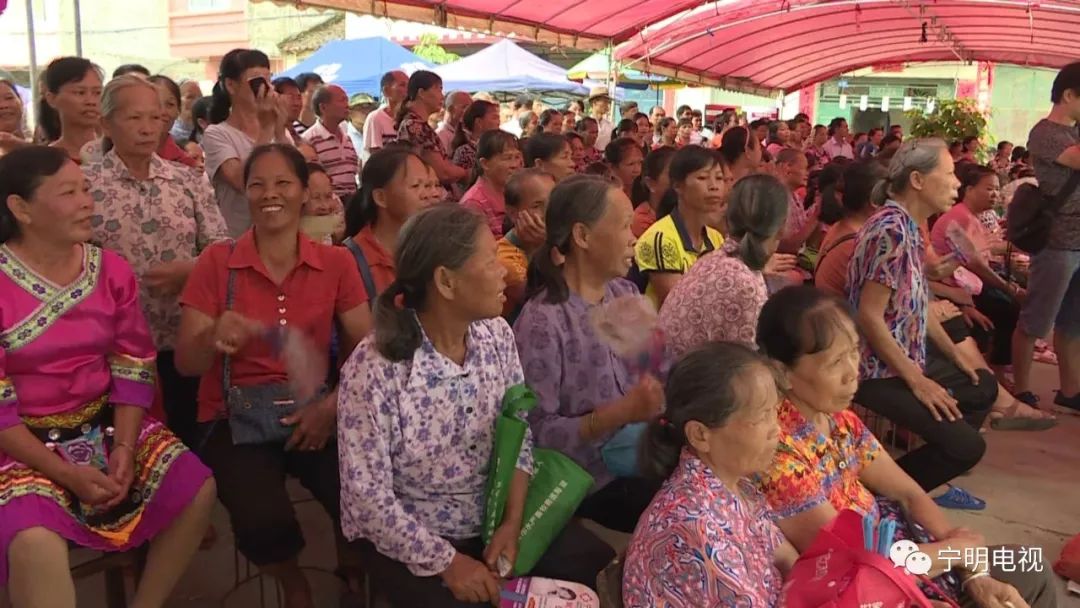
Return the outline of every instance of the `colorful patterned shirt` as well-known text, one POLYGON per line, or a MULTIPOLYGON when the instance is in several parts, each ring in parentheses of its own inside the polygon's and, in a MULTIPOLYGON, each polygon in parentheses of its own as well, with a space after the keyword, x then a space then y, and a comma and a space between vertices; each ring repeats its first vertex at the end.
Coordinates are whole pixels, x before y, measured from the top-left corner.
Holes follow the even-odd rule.
POLYGON ((733 238, 724 242, 721 250, 705 256, 692 266, 670 292, 661 308, 659 322, 664 331, 673 356, 678 357, 709 341, 734 341, 754 345, 758 316, 769 295, 762 272, 752 270, 735 255, 740 244, 733 238))
MULTIPOLYGON (((383 357, 375 348, 374 334, 362 341, 342 369, 338 411, 338 430, 343 534, 350 540, 368 538, 383 555, 406 565, 415 576, 434 576, 448 567, 456 551, 446 539, 468 539, 480 536, 485 504, 487 476, 494 438, 494 426, 507 388, 524 382, 511 328, 501 317, 472 323, 467 333, 465 362, 461 366, 437 352, 426 334, 411 359, 394 362, 383 357)), ((533 470, 531 434, 527 434, 516 467, 531 474, 533 470)))
MULTIPOLYGON (((849 265, 846 285, 849 304, 857 310, 864 285, 871 281, 884 285, 892 290, 883 318, 893 338, 909 358, 918 366, 924 369, 926 358, 927 319, 929 300, 929 285, 925 274, 926 244, 918 225, 905 208, 890 200, 870 218, 858 233, 853 256, 849 265)), ((863 342, 860 366, 860 379, 872 379, 893 377, 897 374, 876 354, 868 343, 863 342)))
MULTIPOLYGON (((194 261, 211 243, 229 238, 228 232, 209 181, 202 172, 151 156, 148 180, 136 180, 114 150, 110 150, 100 161, 82 166, 96 207, 92 219, 93 241, 102 247, 121 254, 139 277, 161 263, 194 261)), ((181 314, 177 294, 150 290, 140 282, 140 301, 157 349, 173 350, 181 314)))
POLYGON ((398 126, 398 140, 405 142, 422 152, 434 152, 445 157, 446 153, 438 136, 426 119, 410 109, 405 115, 398 126))
POLYGON ((630 544, 625 561, 623 581, 623 603, 626 608, 686 608, 709 607, 772 608, 779 604, 782 582, 781 574, 774 564, 774 553, 784 540, 763 498, 749 482, 741 483, 737 492, 729 490, 699 458, 684 450, 679 465, 657 494, 641 518, 630 544))
POLYGON ((837 510, 851 509, 864 514, 877 514, 877 505, 874 495, 859 481, 860 472, 882 452, 881 445, 852 410, 846 409, 831 416, 829 421, 830 431, 826 435, 805 418, 792 402, 785 400, 779 411, 780 437, 776 457, 771 468, 754 478, 779 519, 789 518, 827 502, 837 510))
MULTIPOLYGON (((595 488, 601 488, 613 479, 601 457, 600 448, 607 438, 585 441, 579 434, 582 417, 601 406, 620 398, 633 387, 633 379, 625 362, 597 337, 589 317, 593 306, 573 292, 566 301, 556 304, 546 302, 547 292, 542 292, 527 301, 515 323, 514 329, 526 381, 539 398, 539 405, 531 411, 529 418, 539 446, 559 450, 574 459, 596 479, 595 488)), ((636 286, 623 278, 608 282, 602 304, 619 297, 639 294, 636 286)))

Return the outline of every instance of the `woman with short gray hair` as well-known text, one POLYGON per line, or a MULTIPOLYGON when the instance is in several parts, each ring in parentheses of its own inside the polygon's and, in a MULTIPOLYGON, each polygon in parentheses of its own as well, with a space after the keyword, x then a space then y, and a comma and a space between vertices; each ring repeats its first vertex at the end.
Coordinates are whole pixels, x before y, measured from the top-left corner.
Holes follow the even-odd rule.
POLYGON ((762 271, 777 247, 788 213, 788 193, 786 187, 775 177, 763 174, 746 176, 735 184, 725 213, 730 235, 719 251, 702 257, 671 290, 660 311, 660 321, 674 355, 679 356, 708 341, 732 341, 753 344, 758 314, 769 296, 762 271))
MULTIPOLYGON (((847 295, 865 340, 861 347, 859 376, 861 381, 855 401, 919 435, 927 443, 896 461, 927 492, 947 482, 978 464, 987 446, 978 431, 997 397, 997 383, 989 370, 979 368, 964 358, 934 315, 929 314, 929 280, 926 275, 926 237, 923 228, 930 216, 946 211, 955 201, 960 183, 954 173, 954 163, 944 142, 936 138, 905 141, 892 160, 887 178, 875 188, 874 200, 884 200, 884 204, 859 231, 847 277, 847 295)), ((952 508, 982 508, 985 503, 954 487, 937 501, 952 508)))

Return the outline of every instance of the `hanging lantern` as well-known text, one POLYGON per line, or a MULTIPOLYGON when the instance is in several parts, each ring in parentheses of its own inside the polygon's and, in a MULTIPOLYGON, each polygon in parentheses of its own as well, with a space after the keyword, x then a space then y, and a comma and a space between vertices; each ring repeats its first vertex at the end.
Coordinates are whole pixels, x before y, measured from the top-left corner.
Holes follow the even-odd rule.
POLYGON ((913 101, 911 97, 903 97, 903 111, 910 111, 913 107, 913 101))
POLYGON ((936 101, 932 98, 927 98, 925 113, 933 113, 936 107, 936 101))
POLYGON ((881 110, 884 112, 888 112, 890 108, 890 100, 889 96, 883 96, 881 103, 881 110))
POLYGON ((869 100, 868 95, 861 95, 860 98, 859 109, 863 111, 868 110, 868 102, 869 100))
POLYGON ((840 109, 846 109, 847 105, 847 95, 845 94, 840 94, 839 98, 839 102, 838 104, 840 109))

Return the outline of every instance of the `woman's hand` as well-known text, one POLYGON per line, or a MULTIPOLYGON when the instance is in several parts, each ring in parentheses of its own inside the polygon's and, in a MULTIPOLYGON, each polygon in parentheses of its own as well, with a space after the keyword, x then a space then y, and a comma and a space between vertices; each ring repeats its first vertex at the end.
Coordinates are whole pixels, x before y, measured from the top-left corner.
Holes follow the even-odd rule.
POLYGON ((958 408, 957 401, 944 387, 924 375, 920 375, 908 384, 916 398, 928 409, 935 420, 940 422, 944 418, 951 422, 961 419, 962 415, 958 408))
POLYGON ((1029 608, 1028 604, 1014 587, 988 576, 983 576, 972 580, 963 587, 978 608, 1029 608))
POLYGON ((117 494, 104 504, 106 508, 111 508, 119 504, 127 497, 134 479, 134 450, 126 444, 120 445, 114 444, 109 457, 108 477, 114 481, 119 487, 117 494))
POLYGON ((798 263, 798 259, 797 255, 780 253, 774 253, 767 261, 763 270, 763 274, 774 275, 780 275, 791 271, 797 268, 798 263))
POLYGON ((628 422, 646 422, 652 420, 663 410, 664 400, 663 387, 652 374, 644 374, 641 379, 627 394, 628 399, 627 403, 628 409, 627 416, 628 422))
POLYGON ((227 355, 232 355, 239 351, 253 338, 260 334, 263 330, 263 326, 259 323, 249 319, 231 310, 227 310, 216 320, 213 332, 213 345, 216 350, 227 355))
POLYGON ((985 331, 990 331, 994 329, 994 325, 993 322, 976 308, 971 306, 965 306, 962 310, 965 322, 970 327, 977 325, 985 331))
POLYGON ((930 311, 935 314, 939 322, 944 322, 963 314, 958 307, 949 300, 941 299, 930 301, 930 311))
POLYGON ((315 451, 323 449, 335 431, 337 408, 337 393, 334 391, 318 402, 313 403, 301 408, 296 412, 281 419, 281 423, 286 426, 297 425, 285 446, 285 450, 315 451))
POLYGON ((510 573, 502 574, 499 570, 498 564, 500 556, 505 558, 511 567, 515 564, 518 551, 518 543, 520 535, 520 522, 505 521, 496 529, 483 555, 486 564, 492 573, 502 578, 508 577, 510 573))
POLYGON ((500 591, 498 579, 486 565, 459 552, 454 555, 450 566, 439 575, 458 601, 474 603, 494 603, 498 601, 500 595, 500 591))
POLYGON ((956 270, 960 266, 960 262, 953 256, 942 256, 926 260, 926 272, 931 280, 940 281, 950 277, 956 270))
POLYGON ((116 481, 95 467, 82 465, 74 465, 68 471, 60 482, 63 486, 75 494, 82 503, 93 506, 105 504, 109 502, 119 494, 122 488, 116 481))

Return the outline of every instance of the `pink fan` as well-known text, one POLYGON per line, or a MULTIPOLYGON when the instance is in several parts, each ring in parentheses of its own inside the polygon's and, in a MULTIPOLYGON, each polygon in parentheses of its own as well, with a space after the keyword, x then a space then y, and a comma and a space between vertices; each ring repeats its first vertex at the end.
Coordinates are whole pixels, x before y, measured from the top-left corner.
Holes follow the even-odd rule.
POLYGON ((951 222, 946 229, 946 239, 951 247, 953 256, 963 265, 967 265, 979 260, 984 259, 989 247, 983 236, 973 229, 966 229, 958 222, 951 222))
POLYGON ((665 337, 658 325, 658 316, 648 299, 640 295, 617 297, 610 302, 594 307, 590 313, 590 320, 599 339, 610 347, 614 353, 631 362, 633 373, 638 374, 651 373, 659 376, 665 348, 665 337))
POLYGON ((321 352, 303 332, 285 327, 278 327, 266 329, 266 337, 272 346, 276 355, 280 357, 285 366, 289 384, 298 403, 307 403, 316 397, 325 383, 328 370, 327 353, 321 352))

